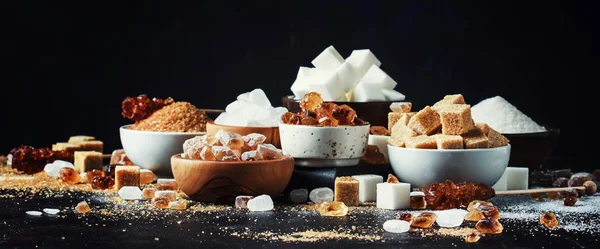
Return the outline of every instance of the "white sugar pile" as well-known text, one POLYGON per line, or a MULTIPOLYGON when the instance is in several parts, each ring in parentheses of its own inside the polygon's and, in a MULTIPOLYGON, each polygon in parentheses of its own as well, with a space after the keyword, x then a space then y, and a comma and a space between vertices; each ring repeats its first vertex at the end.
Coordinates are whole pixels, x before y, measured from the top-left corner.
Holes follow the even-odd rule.
POLYGON ((500 96, 490 98, 486 99, 475 105, 471 109, 472 118, 473 118, 475 122, 487 123, 491 127, 501 133, 508 134, 542 132, 547 130, 544 127, 539 125, 529 117, 520 111, 514 106, 500 96))

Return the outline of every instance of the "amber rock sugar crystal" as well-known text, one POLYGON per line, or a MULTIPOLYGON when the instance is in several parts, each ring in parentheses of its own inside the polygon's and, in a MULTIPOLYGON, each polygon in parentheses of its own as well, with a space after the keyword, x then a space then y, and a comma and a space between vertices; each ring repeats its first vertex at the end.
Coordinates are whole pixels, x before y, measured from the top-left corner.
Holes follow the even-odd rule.
POLYGON ((558 221, 556 215, 552 212, 546 212, 540 216, 540 224, 541 224, 547 227, 557 227, 558 225, 558 221))
POLYGON ((318 210, 321 216, 346 216, 348 212, 348 207, 342 202, 334 201, 330 202, 326 201, 320 204, 318 210))
POLYGON ((81 201, 83 202, 79 202, 75 208, 75 211, 78 213, 84 214, 92 210, 86 201, 81 201))
POLYGON ((422 192, 418 191, 414 191, 410 193, 410 208, 415 210, 426 209, 427 207, 427 203, 425 200, 425 194, 422 192))

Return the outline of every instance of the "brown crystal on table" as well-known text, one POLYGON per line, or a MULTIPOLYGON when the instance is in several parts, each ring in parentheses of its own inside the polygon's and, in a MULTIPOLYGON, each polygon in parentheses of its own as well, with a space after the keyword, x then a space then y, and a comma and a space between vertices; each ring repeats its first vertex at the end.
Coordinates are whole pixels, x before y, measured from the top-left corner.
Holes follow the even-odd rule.
POLYGON ((75 211, 78 213, 84 214, 92 210, 86 201, 82 201, 78 203, 75 208, 75 211))
POLYGON ((343 202, 333 201, 327 202, 329 201, 323 201, 319 206, 318 210, 321 216, 346 216, 348 212, 348 208, 343 202))
POLYGON ((99 189, 101 190, 108 189, 112 188, 115 184, 115 180, 111 177, 109 176, 97 177, 99 176, 92 178, 91 182, 90 182, 93 189, 99 189))
POLYGON ((175 179, 158 179, 156 185, 157 189, 160 190, 176 190, 178 189, 178 185, 175 179))
POLYGON ((110 164, 113 165, 117 164, 129 166, 133 166, 134 164, 128 157, 123 149, 117 149, 119 150, 114 150, 111 155, 110 164))
POLYGON ((168 207, 169 209, 178 210, 185 210, 187 207, 187 202, 182 200, 178 200, 180 201, 173 201, 169 202, 168 207))
POLYGON ((140 184, 149 184, 153 182, 156 178, 156 176, 151 170, 145 169, 140 169, 140 184))
MULTIPOLYGON (((304 117, 301 115, 294 113, 290 112, 286 112, 288 113, 283 114, 281 118, 281 119, 284 124, 288 124, 297 125, 301 124, 304 117)), ((312 124, 310 125, 314 125, 318 124, 318 122, 315 118, 313 118, 316 122, 316 124, 312 124)))
POLYGON ((490 202, 479 200, 474 200, 470 202, 467 208, 468 211, 477 210, 477 209, 480 205, 487 206, 492 206, 494 205, 490 202))
POLYGON ((73 168, 69 167, 62 167, 59 172, 62 183, 71 185, 79 183, 81 180, 80 176, 73 168))
POLYGON ((427 202, 429 208, 436 210, 457 208, 460 207, 467 207, 472 200, 486 200, 495 196, 495 190, 483 184, 476 184, 463 182, 456 184, 451 181, 447 180, 442 183, 435 183, 431 184, 425 193, 427 202))
POLYGON ((158 190, 155 188, 144 188, 142 191, 142 198, 146 199, 150 199, 154 198, 155 194, 158 190))
POLYGON ((140 168, 136 166, 116 166, 115 171, 115 186, 116 190, 120 190, 121 187, 126 186, 139 186, 140 182, 140 168))
POLYGON ((86 172, 86 176, 89 182, 90 182, 96 177, 103 177, 105 176, 105 172, 100 170, 94 169, 94 170, 86 172))
POLYGON ((431 212, 423 212, 413 219, 412 224, 411 222, 411 227, 422 228, 427 229, 432 227, 435 222, 437 217, 435 213, 431 212))
POLYGON ((22 145, 12 149, 9 153, 12 157, 11 163, 11 167, 26 174, 33 174, 39 172, 43 170, 46 164, 54 162, 56 160, 60 160, 67 161, 73 163, 74 159, 73 153, 65 150, 61 151, 53 151, 49 148, 35 148, 30 146, 22 145))
POLYGON ((413 216, 411 213, 402 213, 395 219, 400 220, 402 220, 407 222, 410 223, 412 222, 413 216))
POLYGON ((375 145, 367 145, 367 149, 365 155, 363 155, 360 159, 361 164, 382 164, 386 163, 385 156, 380 152, 378 147, 375 145))
POLYGON ((464 220, 470 221, 474 221, 476 222, 484 218, 486 218, 485 217, 481 211, 477 210, 471 210, 466 216, 465 214, 464 220))
POLYGON ((484 218, 477 222, 476 227, 477 231, 478 231, 484 234, 499 234, 503 232, 503 226, 497 219, 491 218, 484 218))
POLYGON ((534 193, 530 194, 530 196, 531 200, 536 201, 544 200, 547 196, 547 194, 545 193, 534 193))
POLYGON ((122 103, 122 116, 135 122, 145 119, 157 110, 163 107, 174 103, 174 100, 172 98, 162 99, 154 98, 150 99, 147 95, 143 94, 135 98, 129 97, 125 98, 122 103))
POLYGON ((323 100, 320 94, 316 92, 309 92, 309 93, 305 95, 299 105, 302 110, 306 110, 312 112, 314 112, 317 107, 323 103, 323 100))
POLYGON ((556 215, 552 212, 546 212, 540 216, 540 224, 541 224, 547 227, 554 227, 558 226, 558 221, 556 215))
POLYGON ((383 136, 388 135, 388 131, 385 127, 381 126, 372 126, 370 129, 371 134, 376 135, 381 135, 383 136))
POLYGON ((474 243, 479 241, 481 237, 479 234, 475 233, 472 233, 468 235, 465 238, 465 242, 470 243, 474 243))
POLYGON ((238 208, 247 208, 247 203, 249 200, 254 198, 254 196, 237 196, 235 200, 235 207, 238 208))
POLYGON ((498 208, 495 206, 493 206, 479 205, 476 209, 480 211, 484 216, 484 217, 489 218, 500 219, 500 214, 498 208))
POLYGON ((356 179, 349 176, 344 176, 340 177, 336 177, 334 185, 334 200, 337 202, 343 202, 347 206, 357 206, 359 201, 359 181, 356 179))
POLYGON ((577 197, 569 196, 570 197, 566 197, 563 202, 564 204, 564 206, 574 206, 577 201, 577 197))
POLYGON ((154 197, 151 203, 152 207, 159 209, 167 209, 169 206, 170 199, 165 197, 154 197))
POLYGON ((415 191, 410 193, 410 208, 415 210, 426 209, 427 207, 427 203, 425 200, 425 195, 424 193, 419 191, 415 191))

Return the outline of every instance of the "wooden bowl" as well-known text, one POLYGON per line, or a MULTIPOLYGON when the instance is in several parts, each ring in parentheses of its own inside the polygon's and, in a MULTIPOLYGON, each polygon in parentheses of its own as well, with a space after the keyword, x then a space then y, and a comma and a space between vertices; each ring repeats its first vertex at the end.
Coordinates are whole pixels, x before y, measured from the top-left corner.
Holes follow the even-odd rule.
POLYGON ((224 131, 236 133, 242 135, 246 135, 252 133, 259 133, 265 135, 266 139, 264 143, 268 143, 273 145, 278 148, 281 148, 280 138, 279 131, 279 127, 251 127, 233 126, 217 124, 213 122, 207 122, 207 133, 213 135, 214 135, 221 129, 225 130, 224 131))
POLYGON ((233 204, 237 195, 248 195, 255 196, 263 194, 267 194, 274 198, 278 197, 286 187, 290 180, 294 169, 294 161, 292 157, 287 157, 277 160, 224 162, 222 161, 210 161, 187 159, 182 158, 179 153, 171 157, 171 164, 173 175, 181 190, 191 198, 197 201, 225 204, 233 204))

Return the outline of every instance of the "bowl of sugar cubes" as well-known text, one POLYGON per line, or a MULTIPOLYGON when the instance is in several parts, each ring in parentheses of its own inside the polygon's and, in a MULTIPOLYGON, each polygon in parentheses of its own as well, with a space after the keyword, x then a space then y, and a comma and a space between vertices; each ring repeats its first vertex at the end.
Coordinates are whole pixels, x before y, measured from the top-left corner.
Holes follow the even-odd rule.
POLYGON ((501 179, 508 165, 511 151, 511 145, 508 139, 485 123, 477 123, 473 121, 470 105, 466 104, 464 97, 460 94, 445 95, 446 96, 432 106, 426 106, 417 112, 400 108, 390 113, 389 125, 391 134, 387 144, 389 160, 393 170, 402 182, 406 182, 417 187, 426 187, 433 183, 448 180, 455 182, 466 182, 479 183, 492 186, 501 179))
POLYGON ((207 123, 207 133, 214 135, 220 130, 237 133, 243 135, 247 135, 253 133, 263 134, 266 138, 265 143, 273 144, 275 147, 280 148, 279 127, 281 116, 289 110, 284 107, 273 107, 265 93, 262 89, 254 89, 252 91, 240 94, 237 99, 226 106, 225 111, 218 116, 214 121, 207 123))
POLYGON ((332 102, 339 105, 348 105, 358 112, 361 119, 369 121, 373 126, 385 126, 387 122, 387 110, 391 102, 406 100, 405 95, 395 90, 397 83, 385 72, 381 68, 382 62, 368 49, 361 49, 353 50, 345 60, 333 46, 329 46, 314 58, 311 63, 313 67, 300 66, 295 80, 291 87, 292 95, 282 97, 283 106, 292 111, 300 111, 299 103, 302 97, 309 92, 316 92, 320 93, 324 101, 332 102))
POLYGON ((512 147, 509 166, 520 167, 525 167, 531 170, 539 170, 548 160, 559 141, 560 130, 556 127, 545 125, 541 125, 525 114, 501 96, 496 96, 484 99, 472 107, 472 118, 477 122, 487 123, 491 127, 510 140, 512 147))

